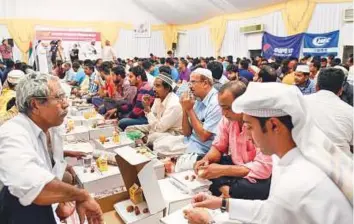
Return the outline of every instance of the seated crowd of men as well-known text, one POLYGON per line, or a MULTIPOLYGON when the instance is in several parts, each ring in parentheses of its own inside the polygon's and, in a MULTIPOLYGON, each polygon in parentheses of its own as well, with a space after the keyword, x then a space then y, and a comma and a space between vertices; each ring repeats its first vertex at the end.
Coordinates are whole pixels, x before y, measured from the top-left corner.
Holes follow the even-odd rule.
MULTIPOLYGON (((266 200, 270 193, 273 164, 271 156, 261 151, 245 125, 244 114, 234 112, 233 105, 246 91, 250 83, 282 82, 284 86, 289 85, 297 85, 299 94, 304 94, 307 108, 318 127, 336 146, 348 156, 352 156, 353 138, 353 129, 352 100, 349 96, 353 78, 353 57, 344 65, 336 58, 303 58, 300 63, 294 58, 284 61, 281 65, 274 60, 267 60, 261 57, 250 60, 245 58, 234 63, 232 57, 204 58, 157 58, 153 56, 149 59, 141 60, 137 58, 112 62, 98 60, 94 62, 87 60, 82 62, 64 63, 62 67, 64 74, 62 81, 72 86, 72 94, 85 99, 94 105, 98 112, 108 119, 118 119, 119 128, 124 131, 140 130, 145 136, 144 141, 153 147, 157 139, 168 136, 184 136, 185 152, 198 155, 193 167, 196 171, 203 169, 201 177, 213 181, 210 190, 213 195, 228 198, 259 200, 266 200)), ((0 97, 0 125, 18 114, 18 108, 16 104, 16 86, 21 78, 27 75, 29 68, 23 64, 19 65, 8 60, 5 70, 0 73, 3 88, 0 97)))

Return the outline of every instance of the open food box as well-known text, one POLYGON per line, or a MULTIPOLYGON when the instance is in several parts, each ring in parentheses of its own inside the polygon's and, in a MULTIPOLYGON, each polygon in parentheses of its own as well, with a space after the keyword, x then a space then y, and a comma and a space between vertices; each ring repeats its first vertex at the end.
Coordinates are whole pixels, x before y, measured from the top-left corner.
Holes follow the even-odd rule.
POLYGON ((142 154, 136 152, 136 150, 128 150, 125 148, 119 148, 115 150, 117 163, 121 172, 126 188, 129 193, 129 197, 125 200, 117 203, 113 206, 124 222, 128 224, 154 224, 159 223, 159 221, 163 216, 163 211, 165 207, 164 201, 154 169, 154 164, 149 158, 142 154))
POLYGON ((212 182, 208 180, 200 178, 195 174, 193 170, 187 170, 187 171, 176 173, 171 174, 170 176, 170 180, 172 184, 173 184, 183 192, 187 193, 191 195, 194 195, 201 192, 207 192, 212 182))

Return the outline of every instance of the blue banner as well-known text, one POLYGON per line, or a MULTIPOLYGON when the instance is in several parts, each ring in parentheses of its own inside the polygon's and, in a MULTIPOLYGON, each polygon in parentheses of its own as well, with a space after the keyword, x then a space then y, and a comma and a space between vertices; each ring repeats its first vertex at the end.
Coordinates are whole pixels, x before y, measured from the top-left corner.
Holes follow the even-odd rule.
POLYGON ((265 32, 262 39, 262 54, 264 57, 268 59, 273 56, 276 57, 283 58, 294 57, 298 58, 300 53, 301 46, 303 38, 303 33, 291 36, 284 37, 280 37, 272 35, 266 32, 265 32))
POLYGON ((306 57, 308 55, 311 56, 325 56, 332 55, 336 56, 338 54, 339 30, 333 32, 318 34, 314 34, 306 33, 304 36, 304 44, 303 53, 306 57))

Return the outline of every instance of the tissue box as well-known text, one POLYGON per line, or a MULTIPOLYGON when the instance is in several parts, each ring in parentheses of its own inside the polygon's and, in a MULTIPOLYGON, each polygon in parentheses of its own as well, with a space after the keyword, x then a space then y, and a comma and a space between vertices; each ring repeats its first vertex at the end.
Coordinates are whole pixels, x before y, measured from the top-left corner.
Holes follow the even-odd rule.
POLYGON ((64 140, 69 141, 67 142, 76 141, 89 141, 89 129, 87 127, 81 126, 76 126, 76 124, 73 130, 69 132, 64 134, 63 136, 64 140))
POLYGON ((84 112, 89 112, 93 110, 94 110, 94 109, 93 105, 89 105, 85 107, 81 107, 75 106, 70 107, 70 114, 73 116, 83 116, 84 112))
MULTIPOLYGON (((126 137, 126 135, 122 133, 120 133, 120 141, 118 144, 113 142, 112 137, 107 137, 106 135, 106 139, 109 141, 102 144, 99 139, 94 139, 94 142, 96 146, 96 148, 100 150, 113 151, 114 149, 121 148, 126 146, 135 147, 135 142, 126 137)), ((111 134, 112 136, 112 131, 111 134)))
POLYGON ((108 165, 108 171, 101 172, 96 169, 94 173, 91 173, 89 167, 86 173, 84 171, 84 167, 82 166, 77 166, 73 167, 74 170, 77 176, 77 180, 80 186, 87 190, 90 193, 99 193, 108 190, 116 188, 124 187, 124 182, 122 178, 122 176, 118 167, 114 166, 108 165))
MULTIPOLYGON (((92 154, 94 150, 94 147, 88 142, 81 142, 77 143, 68 143, 64 144, 63 149, 65 151, 70 151, 81 152, 89 154, 92 154)), ((66 157, 65 159, 69 165, 73 166, 82 165, 82 162, 80 165, 79 161, 81 161, 76 159, 77 158, 66 157)))
POLYGON ((171 174, 170 177, 171 182, 180 189, 184 192, 194 195, 201 192, 205 192, 209 190, 209 188, 212 183, 211 181, 204 179, 199 178, 194 172, 193 170, 189 170, 183 172, 171 174), (197 178, 192 181, 191 179, 192 175, 193 176, 197 178), (186 181, 185 177, 187 176, 189 177, 186 181))
POLYGON ((81 126, 92 127, 95 122, 96 124, 103 121, 104 119, 104 117, 102 115, 98 114, 96 116, 88 119, 85 119, 84 116, 66 116, 68 117, 65 119, 69 120, 70 119, 74 121, 75 126, 81 126))
POLYGON ((192 196, 188 194, 183 192, 180 190, 170 182, 169 178, 167 178, 158 181, 165 203, 166 207, 166 211, 165 215, 168 215, 186 206, 191 203, 192 197, 192 196))
POLYGON ((115 129, 112 125, 111 127, 95 128, 89 127, 89 134, 90 140, 94 140, 99 138, 100 135, 103 135, 107 137, 112 137, 113 132, 115 129))
MULTIPOLYGON (((191 205, 187 205, 189 206, 184 207, 169 215, 161 219, 160 222, 162 224, 188 224, 188 220, 185 219, 183 211, 191 208, 191 205)), ((214 219, 215 223, 222 224, 231 224, 229 223, 237 224, 241 224, 242 222, 236 220, 232 220, 232 222, 229 218, 229 213, 225 212, 223 213, 219 210, 221 209, 212 210, 206 209, 214 219)))

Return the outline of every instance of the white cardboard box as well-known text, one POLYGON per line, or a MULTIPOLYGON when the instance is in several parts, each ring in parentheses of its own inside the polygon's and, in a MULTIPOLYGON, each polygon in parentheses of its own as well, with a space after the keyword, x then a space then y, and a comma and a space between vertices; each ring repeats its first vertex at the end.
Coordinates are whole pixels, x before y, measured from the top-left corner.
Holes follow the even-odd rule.
POLYGON ((74 106, 70 107, 70 114, 73 116, 83 116, 84 112, 89 112, 93 110, 94 110, 94 106, 92 105, 87 105, 89 106, 82 107, 74 106))
POLYGON ((170 179, 172 183, 183 191, 192 195, 196 194, 200 192, 204 192, 208 191, 210 186, 212 182, 208 180, 199 178, 194 172, 193 170, 187 170, 187 171, 176 173, 174 173, 170 175, 171 179, 170 179), (197 178, 193 180, 192 182, 190 178, 194 175, 197 178), (185 178, 187 175, 189 178, 187 181, 185 178))
POLYGON ((191 203, 192 197, 192 196, 188 194, 183 192, 180 190, 170 182, 169 178, 159 180, 159 185, 165 202, 166 208, 166 215, 169 215, 191 203))
POLYGON ((88 142, 89 140, 89 129, 87 127, 81 126, 77 126, 75 125, 74 129, 68 133, 63 134, 64 142, 65 140, 69 142, 74 141, 84 141, 88 142))
POLYGON ((90 172, 90 168, 85 174, 84 171, 84 167, 82 166, 74 166, 73 168, 77 176, 77 179, 80 185, 90 193, 99 193, 108 190, 121 187, 124 187, 124 182, 121 174, 118 167, 114 166, 108 165, 108 171, 101 172, 97 170, 93 173, 90 172))
POLYGON ((156 159, 151 160, 154 162, 154 169, 158 180, 164 179, 165 177, 165 168, 164 163, 159 160, 155 158, 156 159))
MULTIPOLYGON (((88 142, 80 142, 78 143, 68 143, 64 144, 63 149, 65 151, 84 152, 82 153, 92 154, 94 150, 94 147, 88 142)), ((75 158, 67 157, 65 159, 69 165, 73 166, 82 165, 82 163, 80 163, 78 162, 80 161, 75 158)))
POLYGON ((133 213, 128 213, 126 209, 127 205, 132 205, 130 199, 118 203, 114 206, 117 212, 126 224, 154 224, 159 223, 159 221, 163 215, 163 211, 165 207, 163 198, 158 182, 155 172, 153 171, 154 167, 153 168, 154 163, 149 158, 145 156, 140 154, 133 150, 128 150, 125 148, 119 148, 115 150, 117 163, 121 171, 127 191, 134 183, 139 185, 143 190, 144 197, 146 201, 146 204, 139 204, 139 206, 145 206, 149 209, 149 213, 143 215, 143 211, 141 209, 141 215, 137 216, 133 213))
POLYGON ((143 209, 148 207, 146 202, 141 203, 137 205, 136 206, 138 206, 140 211, 140 215, 136 216, 134 212, 130 213, 129 214, 126 210, 127 206, 131 205, 135 206, 132 202, 131 203, 130 199, 124 201, 116 203, 114 206, 115 209, 124 222, 124 223, 129 224, 155 224, 159 222, 159 221, 163 216, 163 211, 158 212, 154 214, 147 213, 145 214, 143 213, 143 209))
POLYGON ((120 136, 120 141, 118 144, 113 142, 112 137, 107 137, 108 141, 103 144, 98 140, 100 139, 94 139, 94 142, 96 146, 96 148, 100 150, 113 151, 118 148, 127 147, 125 146, 135 147, 135 142, 129 139, 125 134, 121 133, 120 136))
MULTIPOLYGON (((192 208, 191 207, 191 205, 189 205, 185 207, 181 209, 180 209, 173 213, 161 219, 160 222, 162 224, 188 224, 188 222, 184 217, 184 213, 182 212, 186 209, 192 208)), ((242 223, 236 220, 229 220, 229 215, 227 212, 223 213, 219 210, 221 209, 213 210, 209 210, 208 208, 208 211, 211 215, 216 223, 221 224, 240 224, 242 223)))
POLYGON ((103 135, 107 137, 112 137, 113 133, 113 132, 115 129, 112 125, 111 127, 95 128, 89 127, 89 134, 90 140, 94 140, 99 138, 100 135, 103 135))
POLYGON ((102 115, 98 114, 96 116, 88 119, 86 119, 82 116, 67 116, 66 120, 67 119, 68 120, 70 119, 74 121, 75 126, 81 126, 92 127, 94 123, 103 122, 104 118, 102 115))

